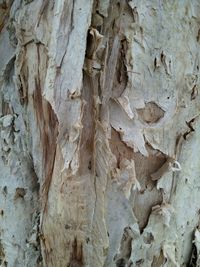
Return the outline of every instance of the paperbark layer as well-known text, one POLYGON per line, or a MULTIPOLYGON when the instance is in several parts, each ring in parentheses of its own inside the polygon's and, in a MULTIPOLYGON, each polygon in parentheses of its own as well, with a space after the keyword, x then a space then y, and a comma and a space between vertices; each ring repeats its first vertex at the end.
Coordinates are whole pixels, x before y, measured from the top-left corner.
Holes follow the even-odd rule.
POLYGON ((0 167, 1 171, 0 188, 0 265, 10 267, 18 266, 77 267, 184 266, 200 266, 199 230, 200 168, 199 80, 200 4, 198 0, 154 1, 138 0, 123 1, 95 0, 77 0, 39 1, 1 0, 0 5, 0 105, 1 152, 0 167))

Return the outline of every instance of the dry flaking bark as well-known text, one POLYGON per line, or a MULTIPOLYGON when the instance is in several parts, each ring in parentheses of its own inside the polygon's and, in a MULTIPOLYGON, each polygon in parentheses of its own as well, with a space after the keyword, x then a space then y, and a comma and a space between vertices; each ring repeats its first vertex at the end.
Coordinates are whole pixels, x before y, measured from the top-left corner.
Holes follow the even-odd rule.
POLYGON ((200 266, 199 229, 199 200, 200 196, 199 161, 200 146, 199 71, 200 2, 196 0, 157 1, 133 0, 127 1, 91 0, 25 1, 15 0, 0 0, 0 116, 1 141, 0 216, 0 265, 10 267, 19 266, 78 267, 182 266, 200 266))

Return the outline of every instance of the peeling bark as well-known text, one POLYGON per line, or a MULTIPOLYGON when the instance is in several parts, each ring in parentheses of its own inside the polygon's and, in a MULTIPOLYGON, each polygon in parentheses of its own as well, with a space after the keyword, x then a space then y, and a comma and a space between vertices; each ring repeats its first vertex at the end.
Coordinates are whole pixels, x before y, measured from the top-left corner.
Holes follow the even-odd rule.
POLYGON ((1 171, 0 188, 0 265, 10 267, 18 266, 77 267, 85 266, 89 267, 172 266, 200 266, 199 227, 199 199, 200 195, 199 172, 200 125, 199 120, 199 67, 200 5, 199 1, 158 1, 154 1, 64 0, 54 1, 0 0, 0 112, 1 148, 0 167, 1 171))

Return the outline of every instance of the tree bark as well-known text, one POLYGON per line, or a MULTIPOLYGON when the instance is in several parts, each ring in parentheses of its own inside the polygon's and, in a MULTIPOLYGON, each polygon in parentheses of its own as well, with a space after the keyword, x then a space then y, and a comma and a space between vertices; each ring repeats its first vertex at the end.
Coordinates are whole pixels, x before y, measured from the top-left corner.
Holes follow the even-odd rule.
POLYGON ((200 109, 199 103, 200 31, 200 4, 198 0, 152 1, 142 0, 114 1, 104 0, 34 0, 0 0, 0 127, 1 133, 0 156, 0 267, 79 267, 182 266, 200 266, 200 233, 199 228, 200 200, 200 125, 199 121, 200 109))

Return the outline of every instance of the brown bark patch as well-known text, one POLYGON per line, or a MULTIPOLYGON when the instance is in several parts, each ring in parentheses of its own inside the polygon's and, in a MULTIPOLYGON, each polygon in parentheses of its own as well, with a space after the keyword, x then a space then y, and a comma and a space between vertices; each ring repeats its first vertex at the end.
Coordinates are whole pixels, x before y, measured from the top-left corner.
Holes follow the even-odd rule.
POLYGON ((23 199, 26 194, 26 189, 22 188, 18 188, 20 187, 16 188, 14 199, 15 200, 19 198, 23 199))
POLYGON ((115 156, 117 161, 117 168, 120 168, 120 163, 124 158, 129 159, 129 160, 133 158, 133 149, 129 147, 121 140, 120 135, 113 127, 111 131, 110 147, 112 152, 115 156))
POLYGON ((147 104, 146 102, 145 108, 141 109, 137 109, 137 113, 138 113, 140 119, 145 122, 149 124, 158 122, 160 119, 164 117, 164 113, 165 113, 163 109, 158 106, 155 102, 148 102, 147 104))
POLYGON ((40 132, 41 140, 41 144, 43 151, 43 159, 44 181, 42 189, 44 195, 48 194, 49 189, 54 166, 55 157, 56 153, 57 138, 58 132, 58 123, 57 118, 50 104, 44 99, 42 99, 42 95, 41 91, 40 80, 36 78, 35 79, 35 90, 33 94, 33 100, 34 108, 36 113, 37 121, 40 132))
POLYGON ((152 267, 154 267, 161 266, 166 263, 166 260, 163 254, 163 253, 162 249, 159 255, 160 256, 154 256, 153 258, 152 267))

